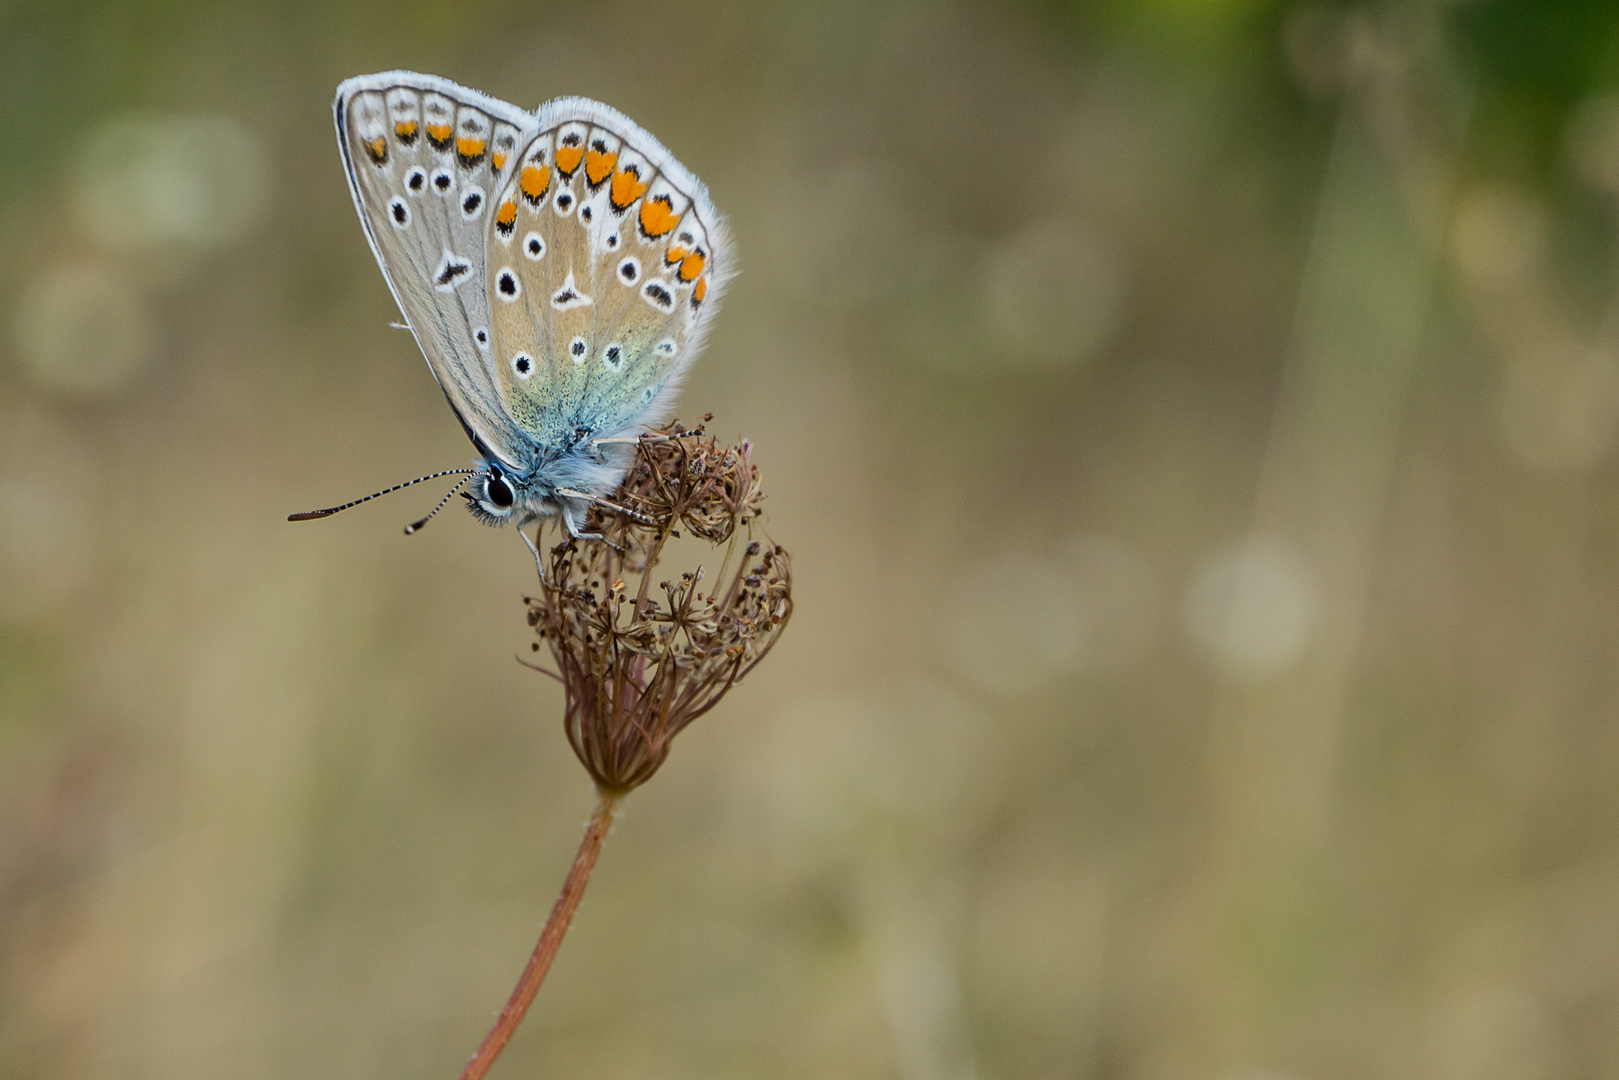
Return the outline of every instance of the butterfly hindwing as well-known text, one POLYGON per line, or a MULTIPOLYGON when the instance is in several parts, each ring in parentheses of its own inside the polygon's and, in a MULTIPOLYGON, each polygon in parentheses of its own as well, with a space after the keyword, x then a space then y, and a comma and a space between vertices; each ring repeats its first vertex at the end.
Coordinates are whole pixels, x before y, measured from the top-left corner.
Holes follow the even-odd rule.
POLYGON ((501 190, 488 226, 488 275, 496 384, 509 415, 539 443, 564 450, 587 438, 622 434, 637 427, 662 406, 696 353, 730 267, 730 244, 704 187, 650 135, 614 109, 586 99, 564 97, 540 107, 538 128, 501 190))
POLYGON ((514 172, 517 149, 534 137, 534 116, 432 76, 393 72, 346 81, 339 89, 335 109, 343 158, 353 196, 381 269, 438 382, 468 431, 499 455, 515 462, 523 436, 506 410, 495 376, 488 295, 485 291, 486 239, 495 194, 514 172))

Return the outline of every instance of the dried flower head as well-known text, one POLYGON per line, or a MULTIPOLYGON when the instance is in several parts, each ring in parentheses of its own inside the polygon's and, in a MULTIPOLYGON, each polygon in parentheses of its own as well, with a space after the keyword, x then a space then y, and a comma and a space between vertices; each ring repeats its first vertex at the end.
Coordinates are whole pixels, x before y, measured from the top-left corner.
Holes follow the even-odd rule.
POLYGON ((567 540, 550 550, 539 596, 529 599, 529 621, 552 654, 566 696, 565 727, 573 751, 604 793, 622 794, 644 783, 663 764, 675 735, 710 709, 768 653, 792 614, 791 571, 787 553, 771 541, 753 537, 763 497, 748 443, 725 447, 698 427, 688 430, 677 422, 643 436, 625 480, 610 500, 630 513, 592 511, 590 527, 603 533, 605 541, 567 540), (706 589, 703 565, 671 577, 658 571, 665 544, 682 530, 725 551, 714 585, 706 589))

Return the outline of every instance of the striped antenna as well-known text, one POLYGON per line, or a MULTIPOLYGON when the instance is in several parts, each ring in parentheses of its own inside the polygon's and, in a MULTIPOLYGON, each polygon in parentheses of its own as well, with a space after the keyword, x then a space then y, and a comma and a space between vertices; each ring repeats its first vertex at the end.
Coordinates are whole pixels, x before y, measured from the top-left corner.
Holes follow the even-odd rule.
POLYGON ((464 475, 440 501, 427 516, 405 527, 404 531, 405 535, 412 535, 423 527, 445 506, 460 488, 467 483, 468 477, 464 475))
POLYGON ((427 481, 451 475, 469 476, 474 470, 466 469, 440 471, 438 472, 396 485, 342 505, 324 509, 288 515, 288 521, 304 521, 324 518, 387 494, 427 481))

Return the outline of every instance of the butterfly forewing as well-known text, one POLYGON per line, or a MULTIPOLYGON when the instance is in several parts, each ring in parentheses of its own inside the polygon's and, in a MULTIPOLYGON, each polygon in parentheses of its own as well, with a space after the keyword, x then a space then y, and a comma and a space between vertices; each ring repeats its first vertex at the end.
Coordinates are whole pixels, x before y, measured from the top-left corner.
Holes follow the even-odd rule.
POLYGON ((444 392, 473 437, 525 477, 541 477, 546 463, 594 452, 582 443, 632 432, 661 411, 696 353, 731 266, 727 236, 703 186, 658 141, 616 110, 584 98, 558 98, 531 114, 433 76, 394 72, 348 80, 338 91, 337 121, 351 189, 379 263, 444 392))
POLYGON ((494 451, 514 462, 524 437, 509 415, 497 386, 486 281, 486 242, 495 194, 515 170, 516 150, 533 137, 533 116, 438 79, 398 72, 347 81, 339 91, 336 108, 344 161, 355 200, 381 268, 438 381, 465 425, 494 451))
POLYGON ((585 439, 621 434, 643 423, 694 357, 728 269, 729 252, 722 226, 703 187, 656 140, 619 113, 597 103, 575 98, 555 101, 539 110, 540 132, 529 142, 502 190, 489 226, 488 276, 496 378, 510 414, 542 444, 562 451, 585 439))

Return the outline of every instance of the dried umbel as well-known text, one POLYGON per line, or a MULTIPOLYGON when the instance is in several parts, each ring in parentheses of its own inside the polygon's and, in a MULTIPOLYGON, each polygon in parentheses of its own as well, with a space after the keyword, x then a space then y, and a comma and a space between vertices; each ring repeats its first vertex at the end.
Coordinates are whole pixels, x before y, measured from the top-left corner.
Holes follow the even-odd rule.
POLYGON ((710 709, 766 655, 787 623, 792 610, 790 561, 785 550, 753 535, 763 496, 747 443, 726 447, 699 428, 687 430, 676 424, 641 439, 635 462, 613 498, 626 512, 594 511, 591 524, 607 541, 569 540, 550 550, 539 596, 530 600, 529 620, 550 651, 566 695, 565 727, 572 748, 602 791, 622 794, 644 783, 665 760, 674 736, 710 709), (703 565, 673 574, 659 566, 666 544, 683 532, 712 544, 721 563, 711 586, 703 565))
POLYGON ((564 684, 566 732, 573 750, 598 785, 599 799, 566 882, 517 985, 481 1046, 461 1073, 461 1080, 482 1080, 532 1003, 577 908, 622 797, 656 773, 677 733, 710 709, 770 651, 792 613, 790 560, 783 549, 754 535, 763 496, 747 443, 726 447, 697 429, 674 424, 640 438, 634 463, 612 499, 616 508, 591 513, 589 525, 601 539, 569 539, 549 550, 538 596, 529 599, 529 620, 555 661, 556 671, 540 668, 564 684), (720 564, 711 588, 703 565, 673 574, 659 566, 667 544, 683 534, 708 542, 720 564))

